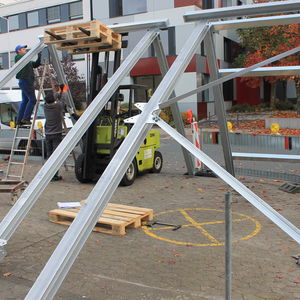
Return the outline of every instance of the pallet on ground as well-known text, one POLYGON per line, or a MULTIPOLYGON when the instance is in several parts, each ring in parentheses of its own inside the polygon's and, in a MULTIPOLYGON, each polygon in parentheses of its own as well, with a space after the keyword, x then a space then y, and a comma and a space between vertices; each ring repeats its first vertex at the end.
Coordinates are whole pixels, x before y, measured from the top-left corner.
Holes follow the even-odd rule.
POLYGON ((28 182, 27 181, 19 180, 0 180, 0 193, 11 193, 16 192, 25 188, 28 184, 28 182))
MULTIPOLYGON (((126 235, 126 228, 138 228, 145 224, 149 221, 153 220, 153 210, 151 209, 131 206, 109 203, 107 207, 103 212, 99 219, 98 219, 93 231, 97 232, 106 233, 114 235, 126 235)), ((66 225, 70 225, 79 212, 80 208, 74 208, 72 209, 56 209, 49 211, 49 220, 54 223, 66 225)))
POLYGON ((115 32, 97 20, 94 20, 89 22, 70 25, 56 27, 45 30, 44 39, 45 44, 56 44, 59 50, 67 50, 71 53, 75 54, 80 53, 101 52, 101 51, 114 50, 121 49, 122 43, 122 39, 121 35, 115 32))

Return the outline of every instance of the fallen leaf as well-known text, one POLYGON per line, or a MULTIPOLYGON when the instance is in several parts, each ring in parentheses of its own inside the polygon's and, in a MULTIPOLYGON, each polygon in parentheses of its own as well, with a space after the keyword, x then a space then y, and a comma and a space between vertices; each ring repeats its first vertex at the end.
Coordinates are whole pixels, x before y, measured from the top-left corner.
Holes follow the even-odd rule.
POLYGON ((168 261, 168 264, 176 264, 176 262, 172 260, 168 261))
POLYGON ((276 278, 281 279, 285 276, 281 275, 279 275, 279 274, 275 276, 276 278))
POLYGON ((11 276, 13 274, 9 272, 5 272, 7 273, 3 273, 3 276, 6 277, 11 276))
POLYGON ((204 190, 201 188, 196 189, 200 192, 204 190))
POLYGON ((295 280, 294 283, 299 284, 300 284, 300 280, 295 280))

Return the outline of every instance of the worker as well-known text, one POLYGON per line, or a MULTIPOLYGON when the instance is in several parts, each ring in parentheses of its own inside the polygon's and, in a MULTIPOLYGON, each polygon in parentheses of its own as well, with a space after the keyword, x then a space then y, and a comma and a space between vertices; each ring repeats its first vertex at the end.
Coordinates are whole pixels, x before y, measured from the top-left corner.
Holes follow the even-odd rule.
POLYGON ((65 107, 65 111, 69 113, 73 118, 73 119, 77 121, 78 120, 80 116, 75 112, 74 108, 68 105, 67 106, 67 102, 66 97, 67 97, 66 93, 68 90, 68 86, 63 84, 57 85, 59 84, 55 84, 52 88, 53 88, 54 94, 55 99, 60 101, 64 103, 65 107))
MULTIPOLYGON (((63 128, 64 113, 66 110, 66 104, 62 101, 62 97, 57 94, 50 93, 45 96, 44 112, 46 121, 45 124, 46 148, 47 157, 49 158, 54 151, 62 140, 63 128)), ((52 181, 57 181, 62 179, 62 177, 58 175, 58 170, 52 179, 52 181)), ((76 121, 79 117, 73 110, 73 113, 70 113, 76 121)))
MULTIPOLYGON (((17 125, 21 126, 24 125, 30 125, 32 121, 30 121, 33 110, 37 100, 36 99, 34 87, 34 73, 33 68, 37 68, 41 63, 41 53, 39 53, 36 61, 31 61, 23 68, 16 74, 16 78, 20 81, 18 83, 22 93, 22 101, 19 108, 17 120, 17 125)), ((21 59, 26 53, 27 45, 17 45, 14 51, 18 54, 15 57, 15 63, 21 59)))
MULTIPOLYGON (((63 117, 65 106, 63 102, 55 99, 54 95, 51 93, 46 96, 45 99, 44 110, 46 122, 45 123, 46 148, 47 158, 49 158, 54 151, 62 140, 63 127, 62 126, 63 117)), ((58 175, 58 170, 52 179, 52 181, 57 181, 62 179, 62 177, 58 175)))

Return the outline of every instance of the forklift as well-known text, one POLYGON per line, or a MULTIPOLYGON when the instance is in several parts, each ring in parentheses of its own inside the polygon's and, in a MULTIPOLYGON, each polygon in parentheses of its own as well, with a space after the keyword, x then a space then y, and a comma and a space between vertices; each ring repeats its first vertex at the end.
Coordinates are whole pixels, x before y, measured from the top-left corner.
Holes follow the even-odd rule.
MULTIPOLYGON (((82 183, 94 182, 98 180, 127 135, 133 125, 131 124, 125 124, 124 120, 140 113, 138 109, 134 108, 134 102, 144 102, 148 102, 148 88, 144 85, 130 84, 128 85, 120 85, 117 90, 92 124, 83 138, 83 145, 82 152, 75 161, 75 174, 78 181, 82 183), (124 92, 129 96, 128 103, 121 105, 124 101, 124 92), (143 99, 139 99, 135 101, 138 93, 144 95, 143 99)), ((128 186, 132 184, 138 174, 146 172, 160 173, 163 163, 163 159, 161 153, 157 150, 160 146, 160 135, 158 130, 151 130, 141 145, 134 159, 130 164, 119 185, 128 186)), ((107 81, 109 65, 109 51, 105 53, 104 72, 99 64, 99 53, 92 53, 90 91, 87 103, 88 106, 100 91, 107 81)), ((121 55, 121 49, 114 52, 114 61, 113 72, 115 72, 120 65, 121 55)))

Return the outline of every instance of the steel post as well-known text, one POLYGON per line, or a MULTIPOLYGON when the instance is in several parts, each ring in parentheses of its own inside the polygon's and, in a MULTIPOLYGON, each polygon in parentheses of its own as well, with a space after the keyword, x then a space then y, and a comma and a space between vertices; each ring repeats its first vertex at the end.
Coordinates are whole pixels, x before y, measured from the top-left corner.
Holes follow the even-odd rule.
POLYGON ((81 210, 67 231, 29 292, 25 299, 37 300, 40 299, 52 299, 56 293, 61 284, 88 237, 97 220, 111 198, 130 163, 132 161, 142 142, 152 127, 152 123, 148 124, 151 119, 152 112, 157 110, 160 101, 169 97, 174 89, 175 84, 180 75, 184 72, 190 60, 194 54, 198 46, 204 38, 207 26, 206 24, 198 24, 194 30, 171 67, 168 73, 166 74, 150 100, 145 106, 145 110, 141 114, 109 164, 102 175, 87 199, 86 207, 81 210))
MULTIPOLYGON (((223 93, 221 85, 217 85, 213 87, 213 92, 215 100, 215 107, 218 123, 220 129, 221 141, 223 149, 223 153, 225 161, 226 170, 232 175, 234 176, 234 168, 228 132, 227 125, 226 111, 224 101, 223 93)), ((204 41, 204 46, 205 44, 206 52, 210 54, 207 56, 210 73, 210 77, 212 80, 216 80, 219 78, 218 65, 214 46, 213 39, 213 34, 211 30, 207 35, 204 41)))
POLYGON ((231 192, 230 194, 229 192, 225 194, 225 300, 231 300, 232 291, 231 287, 232 281, 232 222, 231 201, 231 192))
MULTIPOLYGON (((48 47, 49 53, 51 58, 51 62, 58 78, 59 84, 63 84, 67 86, 68 86, 68 84, 61 62, 60 62, 56 48, 54 44, 49 44, 48 47)), ((65 103, 74 109, 75 112, 76 108, 69 88, 66 93, 66 99, 68 103, 65 103)), ((72 117, 72 122, 75 123, 75 121, 72 117)))
MULTIPOLYGON (((153 44, 158 61, 160 68, 162 76, 165 76, 169 69, 169 68, 165 53, 160 40, 160 37, 158 37, 154 40, 153 44)), ((177 102, 175 103, 170 106, 174 120, 175 126, 179 133, 180 132, 184 137, 185 135, 185 131, 184 126, 177 102)), ((183 147, 182 148, 183 154, 188 172, 188 174, 193 175, 194 175, 195 171, 193 164, 192 158, 189 152, 183 147)), ((175 97, 176 95, 174 90, 171 95, 171 97, 175 97)))

